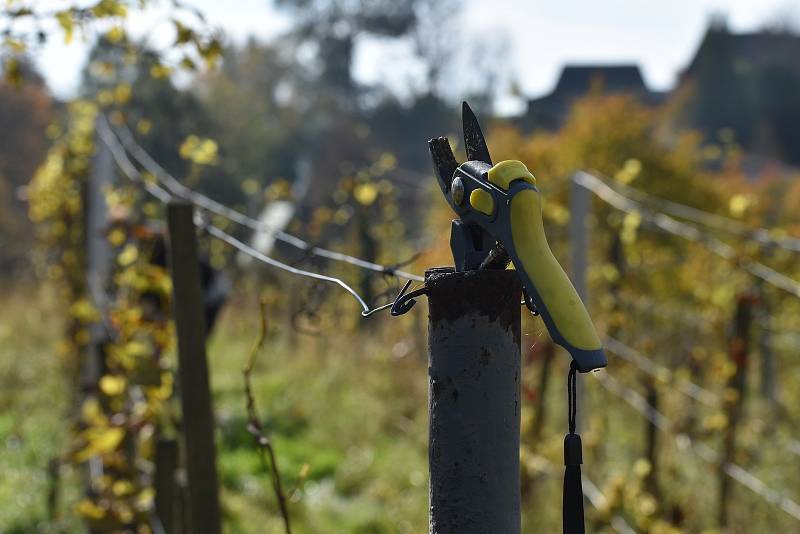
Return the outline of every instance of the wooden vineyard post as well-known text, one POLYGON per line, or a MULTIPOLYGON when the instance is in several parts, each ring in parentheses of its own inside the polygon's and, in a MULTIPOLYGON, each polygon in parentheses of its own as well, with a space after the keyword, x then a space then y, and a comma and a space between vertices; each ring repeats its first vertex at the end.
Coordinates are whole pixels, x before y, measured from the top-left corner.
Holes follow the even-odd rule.
POLYGON ((754 300, 752 295, 745 293, 737 297, 729 345, 729 353, 736 370, 729 380, 727 388, 735 393, 731 399, 725 401, 725 410, 728 421, 723 440, 723 448, 719 468, 719 491, 718 522, 721 527, 727 526, 729 513, 731 481, 726 471, 726 466, 734 460, 736 445, 736 432, 742 415, 747 379, 748 355, 750 343, 750 328, 753 314, 752 305, 754 300))
POLYGON ((181 530, 176 528, 177 516, 176 511, 177 507, 178 491, 176 480, 178 465, 178 442, 173 439, 161 438, 156 442, 155 459, 155 478, 154 482, 155 496, 155 509, 156 515, 161 524, 164 534, 181 534, 181 530))
POLYGON ((505 534, 518 534, 520 530, 520 466, 519 457, 520 435, 520 308, 521 284, 515 271, 491 270, 455 272, 451 269, 432 269, 425 274, 429 301, 429 405, 430 534, 501 532, 505 534))
POLYGON ((188 492, 188 507, 189 531, 194 533, 221 534, 221 517, 218 493, 218 480, 214 436, 214 424, 205 343, 206 335, 201 280, 196 232, 193 220, 193 205, 181 202, 169 202, 167 209, 169 244, 169 262, 173 288, 173 309, 178 343, 178 373, 182 414, 182 424, 188 492))

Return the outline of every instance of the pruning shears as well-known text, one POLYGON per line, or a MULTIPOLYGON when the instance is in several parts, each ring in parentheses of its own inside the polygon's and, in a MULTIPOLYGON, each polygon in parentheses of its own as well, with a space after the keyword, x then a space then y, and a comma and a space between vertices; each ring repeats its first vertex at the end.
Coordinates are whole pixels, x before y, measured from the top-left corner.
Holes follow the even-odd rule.
POLYGON ((534 177, 521 161, 507 160, 493 165, 486 142, 476 117, 465 101, 462 110, 463 133, 468 161, 458 164, 446 136, 429 140, 429 147, 439 185, 446 199, 459 218, 453 221, 451 229, 451 246, 457 271, 487 268, 504 269, 512 262, 523 284, 525 303, 542 317, 553 341, 568 351, 580 372, 586 372, 606 366, 607 362, 602 346, 587 310, 577 292, 550 249, 544 231, 542 216, 542 199, 534 177))

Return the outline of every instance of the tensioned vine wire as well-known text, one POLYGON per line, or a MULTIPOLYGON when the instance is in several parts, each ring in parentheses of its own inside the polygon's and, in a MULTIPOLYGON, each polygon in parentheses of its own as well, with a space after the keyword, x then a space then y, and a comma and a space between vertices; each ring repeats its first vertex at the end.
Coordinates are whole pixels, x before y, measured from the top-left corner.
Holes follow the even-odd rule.
POLYGON ((421 282, 425 280, 422 276, 406 272, 390 266, 383 265, 346 254, 316 246, 298 237, 279 229, 273 228, 267 224, 210 198, 186 186, 169 173, 150 156, 135 140, 129 128, 114 128, 112 142, 119 144, 158 181, 176 196, 192 203, 196 206, 233 222, 257 231, 267 232, 279 240, 311 255, 335 261, 347 263, 367 270, 421 282))
MULTIPOLYGON (((624 191, 625 195, 643 203, 649 203, 656 206, 657 210, 722 232, 756 241, 763 245, 773 246, 800 253, 800 238, 788 236, 775 236, 776 230, 764 228, 752 228, 741 222, 734 219, 656 196, 622 183, 614 183, 617 189, 624 191)), ((597 175, 596 171, 591 171, 591 175, 597 175)))
POLYGON ((100 139, 109 150, 118 167, 129 180, 144 187, 147 192, 154 197, 164 203, 168 203, 172 199, 172 195, 165 189, 159 185, 151 182, 145 179, 129 159, 123 147, 119 143, 115 143, 115 138, 113 133, 106 118, 102 116, 96 121, 97 131, 100 139))
MULTIPOLYGON (((694 441, 686 433, 676 433, 672 430, 673 422, 654 407, 639 393, 622 384, 607 373, 591 373, 605 389, 626 402, 662 432, 674 438, 679 450, 688 448, 704 461, 712 465, 719 465, 719 454, 712 448, 702 443, 694 441)), ((763 499, 782 510, 795 519, 800 521, 800 505, 782 492, 771 488, 760 479, 734 462, 729 462, 721 466, 725 473, 737 482, 746 487, 763 499)))
POLYGON ((612 337, 608 336, 604 338, 605 348, 617 356, 631 363, 643 372, 654 378, 663 382, 673 382, 681 393, 710 407, 716 407, 719 403, 719 395, 689 380, 675 379, 673 371, 662 365, 631 347, 612 337))
MULTIPOLYGON (((205 221, 197 213, 195 223, 206 230, 210 235, 225 242, 251 257, 263 263, 293 274, 337 285, 351 295, 358 303, 362 309, 362 316, 367 316, 391 306, 391 304, 382 306, 373 310, 354 289, 340 278, 321 274, 293 267, 268 256, 252 248, 221 229, 205 221)), ((98 133, 101 140, 109 149, 116 163, 126 177, 132 182, 143 186, 146 191, 162 202, 167 203, 173 200, 173 195, 161 186, 147 181, 140 171, 133 165, 123 147, 118 143, 114 143, 112 139, 114 135, 108 123, 101 118, 98 122, 98 133)))
POLYGON ((776 287, 800 299, 800 282, 793 279, 755 260, 737 258, 737 252, 733 247, 715 237, 702 232, 698 228, 677 220, 663 213, 653 213, 637 201, 621 194, 613 189, 601 179, 584 171, 579 171, 573 177, 574 181, 593 193, 599 198, 608 204, 626 213, 634 213, 654 224, 659 229, 665 232, 699 244, 715 254, 738 265, 751 274, 776 287))
MULTIPOLYGON (((581 475, 583 493, 591 505, 597 510, 608 510, 609 506, 608 498, 604 495, 602 491, 583 471, 581 475)), ((621 515, 614 514, 609 521, 612 528, 619 534, 636 534, 636 532, 621 515)), ((556 464, 542 456, 536 455, 540 463, 539 471, 549 476, 554 476, 557 471, 564 471, 561 469, 557 468, 556 464)))
MULTIPOLYGON (((173 200, 173 195, 199 208, 255 230, 270 232, 278 239, 313 255, 347 263, 366 269, 411 280, 424 281, 422 277, 341 253, 314 246, 296 236, 271 228, 264 223, 230 208, 185 186, 159 166, 135 141, 128 129, 118 136, 103 116, 98 122, 98 134, 127 178, 143 187, 151 195, 165 203, 173 200), (154 183, 146 179, 127 156, 128 151, 160 183, 154 183)), ((645 216, 664 231, 704 245, 717 255, 730 260, 734 259, 735 253, 732 247, 714 238, 704 235, 697 229, 663 214, 643 213, 639 203, 615 191, 597 177, 581 172, 574 179, 609 204, 625 212, 634 212, 645 216)), ((697 456, 710 463, 718 463, 718 453, 702 443, 695 443, 686 434, 676 434, 671 430, 672 422, 652 406, 637 392, 623 385, 606 373, 603 377, 593 374, 606 389, 624 400, 662 431, 674 437, 680 448, 688 443, 697 456)), ((259 261, 290 273, 338 285, 352 296, 360 305, 365 316, 390 306, 386 305, 372 310, 355 290, 341 279, 296 268, 274 259, 252 248, 216 226, 205 221, 200 217, 196 222, 211 235, 259 261)), ((794 518, 800 520, 800 505, 776 490, 770 488, 756 476, 734 463, 728 463, 722 467, 726 474, 772 504, 777 506, 794 518)), ((612 352, 630 361, 642 370, 656 377, 671 377, 671 371, 612 338, 607 338, 606 342, 612 352)), ((786 276, 758 262, 750 261, 743 265, 752 274, 800 298, 800 284, 786 276)), ((716 402, 717 396, 694 383, 683 392, 704 403, 716 402)), ((618 530, 627 531, 623 522, 618 530)), ((593 504, 599 494, 594 492, 593 504)), ((597 487, 589 483, 590 489, 597 487)))

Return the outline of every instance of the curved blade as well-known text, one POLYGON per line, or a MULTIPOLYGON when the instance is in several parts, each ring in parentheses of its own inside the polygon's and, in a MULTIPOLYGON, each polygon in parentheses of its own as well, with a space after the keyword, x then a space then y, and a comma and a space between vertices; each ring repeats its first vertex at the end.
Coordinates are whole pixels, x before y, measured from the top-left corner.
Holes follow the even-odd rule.
POLYGON ((462 105, 462 114, 463 130, 467 160, 472 161, 481 161, 486 163, 492 165, 491 159, 486 142, 477 119, 475 115, 465 100, 462 105))
POLYGON ((450 191, 451 183, 458 164, 446 137, 440 137, 429 140, 429 148, 433 163, 438 183, 442 191, 446 195, 450 191))

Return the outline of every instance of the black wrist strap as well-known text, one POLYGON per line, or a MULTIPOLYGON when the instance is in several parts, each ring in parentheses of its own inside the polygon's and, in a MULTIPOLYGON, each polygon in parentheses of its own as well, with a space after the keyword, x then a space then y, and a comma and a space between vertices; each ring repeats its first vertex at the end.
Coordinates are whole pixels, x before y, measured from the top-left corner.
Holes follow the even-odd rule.
POLYGON ((580 436, 575 433, 576 426, 577 400, 576 386, 577 382, 577 367, 574 360, 571 364, 567 382, 568 404, 568 423, 569 431, 564 440, 565 470, 563 493, 563 534, 585 534, 584 518, 583 495, 581 477, 582 451, 580 436))

